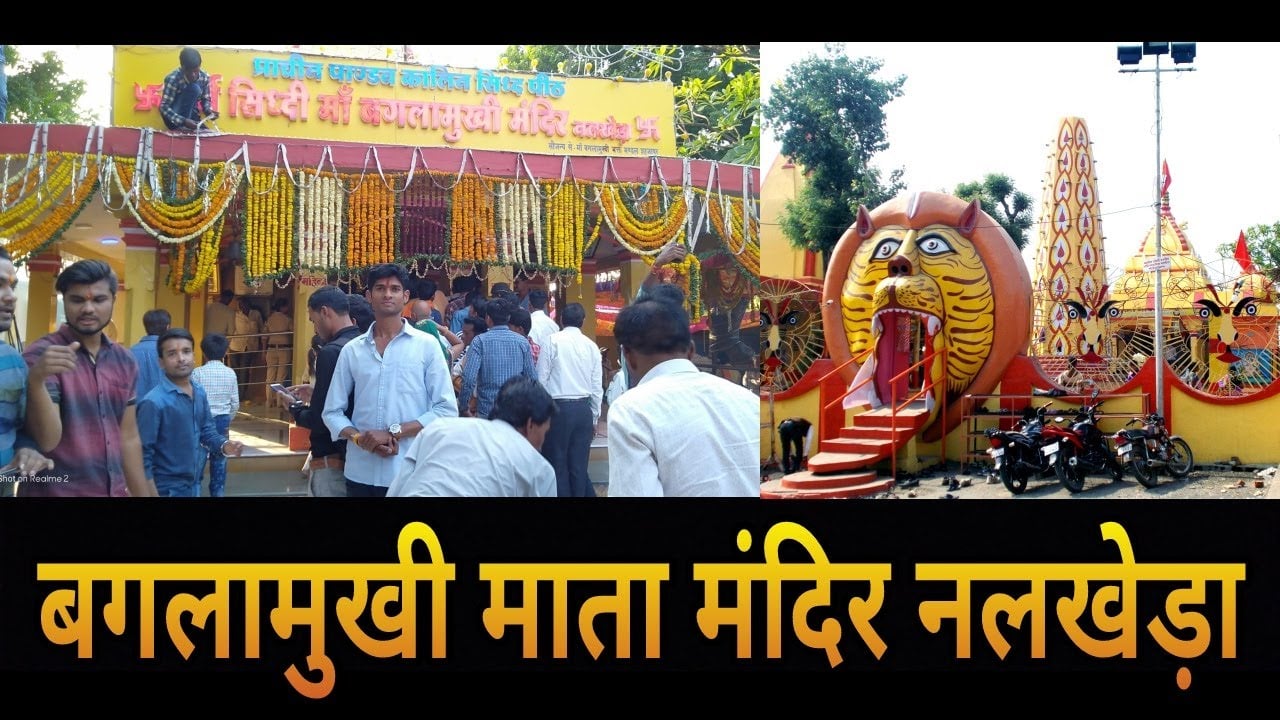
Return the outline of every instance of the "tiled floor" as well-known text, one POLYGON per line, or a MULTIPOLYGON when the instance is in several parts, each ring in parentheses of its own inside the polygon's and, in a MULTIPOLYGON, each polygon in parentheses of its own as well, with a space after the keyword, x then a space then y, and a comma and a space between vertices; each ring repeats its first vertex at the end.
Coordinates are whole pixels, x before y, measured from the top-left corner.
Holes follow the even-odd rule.
MULTIPOLYGON (((287 445, 287 428, 282 436, 279 424, 241 413, 231 425, 231 439, 244 443, 243 458, 278 458, 289 454, 296 462, 296 469, 281 470, 229 472, 226 491, 228 497, 307 497, 307 483, 300 471, 305 455, 290 454, 287 445)), ((598 497, 607 496, 608 475, 607 444, 602 422, 599 431, 593 439, 588 471, 598 497)), ((203 494, 207 496, 209 487, 205 479, 203 494)), ((282 462, 274 462, 273 466, 279 466, 282 462)))

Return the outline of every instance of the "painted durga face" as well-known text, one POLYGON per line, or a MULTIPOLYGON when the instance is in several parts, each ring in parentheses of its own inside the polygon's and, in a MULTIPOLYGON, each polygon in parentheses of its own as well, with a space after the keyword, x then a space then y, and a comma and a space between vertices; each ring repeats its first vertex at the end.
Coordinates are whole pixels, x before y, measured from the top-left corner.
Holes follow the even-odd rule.
MULTIPOLYGON (((891 402, 890 380, 908 365, 924 358, 926 377, 933 382, 932 413, 923 438, 932 442, 959 422, 960 398, 964 393, 986 393, 995 385, 1008 362, 1029 340, 1030 277, 1018 251, 1001 227, 974 203, 938 193, 922 193, 895 199, 871 212, 860 207, 855 225, 844 234, 833 253, 824 290, 826 299, 838 297, 840 303, 823 306, 828 349, 837 364, 868 351, 876 360, 873 386, 882 404, 891 402), (947 396, 947 418, 937 423, 944 392, 947 396), (891 362, 894 350, 910 360, 891 362)), ((850 367, 846 380, 851 380, 858 367, 850 367)))

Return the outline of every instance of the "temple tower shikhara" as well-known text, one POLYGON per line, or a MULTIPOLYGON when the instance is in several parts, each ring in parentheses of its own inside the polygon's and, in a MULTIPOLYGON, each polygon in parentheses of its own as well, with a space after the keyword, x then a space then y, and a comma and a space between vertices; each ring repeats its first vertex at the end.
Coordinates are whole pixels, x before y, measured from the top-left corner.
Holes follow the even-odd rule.
POLYGON ((1072 319, 1066 300, 1076 301, 1087 308, 1100 306, 1106 291, 1106 266, 1096 182, 1090 137, 1085 121, 1078 117, 1061 118, 1048 158, 1048 167, 1042 198, 1038 236, 1032 273, 1032 336, 1030 354, 1036 356, 1078 355, 1085 349, 1078 347, 1081 336, 1080 319, 1072 319))

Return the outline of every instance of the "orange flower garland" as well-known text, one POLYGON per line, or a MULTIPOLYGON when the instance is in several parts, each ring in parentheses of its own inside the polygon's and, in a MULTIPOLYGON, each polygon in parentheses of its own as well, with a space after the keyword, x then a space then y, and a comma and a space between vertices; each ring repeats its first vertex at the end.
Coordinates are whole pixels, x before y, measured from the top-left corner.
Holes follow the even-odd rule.
POLYGON ((497 263, 497 249, 494 204, 482 180, 477 176, 467 176, 460 179, 454 188, 450 216, 450 237, 449 258, 455 262, 497 263))
POLYGON ((352 268, 362 268, 377 264, 393 262, 398 258, 395 246, 395 202, 396 196, 379 178, 367 176, 361 181, 355 176, 360 185, 349 197, 347 210, 348 238, 347 267, 352 268))

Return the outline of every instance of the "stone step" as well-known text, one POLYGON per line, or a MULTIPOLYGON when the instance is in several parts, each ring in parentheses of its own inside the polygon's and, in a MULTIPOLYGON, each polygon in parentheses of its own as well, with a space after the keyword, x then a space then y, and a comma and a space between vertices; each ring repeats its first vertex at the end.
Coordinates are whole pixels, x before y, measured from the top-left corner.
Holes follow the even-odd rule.
POLYGON ((811 472, 823 474, 861 470, 868 467, 881 459, 880 455, 869 453, 852 453, 820 452, 808 458, 807 467, 811 472))
POLYGON ((887 491, 893 484, 892 478, 877 479, 867 482, 850 484, 842 486, 807 490, 792 490, 783 486, 784 479, 766 481, 761 486, 761 498, 776 500, 799 499, 850 499, 872 495, 887 491))
POLYGON ((856 437, 851 434, 846 436, 820 441, 820 452, 837 453, 853 453, 870 454, 880 457, 886 457, 894 450, 894 442, 888 438, 878 438, 856 437))
POLYGON ((853 485, 859 485, 877 480, 878 473, 874 470, 867 470, 859 472, 849 473, 817 474, 810 471, 800 471, 780 477, 781 489, 792 491, 804 491, 833 489, 853 485))

